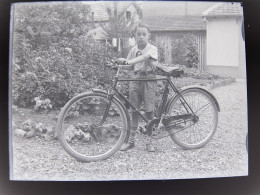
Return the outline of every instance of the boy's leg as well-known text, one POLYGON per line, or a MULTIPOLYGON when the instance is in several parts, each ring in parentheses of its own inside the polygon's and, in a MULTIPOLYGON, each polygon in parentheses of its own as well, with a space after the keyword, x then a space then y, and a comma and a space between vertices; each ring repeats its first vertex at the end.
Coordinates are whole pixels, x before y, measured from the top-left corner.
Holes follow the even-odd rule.
POLYGON ((127 143, 122 146, 120 150, 123 151, 129 150, 133 148, 135 145, 135 137, 138 126, 138 115, 134 112, 132 110, 132 115, 131 126, 129 139, 127 143))
MULTIPOLYGON (((143 86, 143 96, 146 113, 146 116, 148 120, 150 120, 154 119, 154 113, 155 101, 157 85, 156 81, 148 81, 150 82, 146 82, 143 86)), ((148 138, 146 146, 148 151, 150 152, 154 152, 155 150, 154 146, 153 146, 151 137, 148 137, 148 138)))
POLYGON ((145 115, 148 120, 150 120, 154 119, 154 112, 152 111, 150 112, 145 112, 145 115))
MULTIPOLYGON (((139 121, 139 117, 137 113, 132 110, 134 109, 131 109, 132 113, 131 122, 130 136, 129 137, 128 143, 124 144, 121 148, 121 149, 119 150, 124 151, 131 149, 135 146, 135 137, 138 126, 139 121)), ((139 82, 133 81, 134 82, 130 82, 129 91, 129 101, 138 109, 140 108, 141 102, 142 101, 141 97, 139 93, 139 82)))
MULTIPOLYGON (((149 135, 146 145, 146 147, 149 152, 154 152, 155 151, 155 147, 153 146, 151 137, 149 135)), ((148 120, 150 120, 154 119, 154 112, 153 111, 151 112, 146 112, 145 114, 148 120)))

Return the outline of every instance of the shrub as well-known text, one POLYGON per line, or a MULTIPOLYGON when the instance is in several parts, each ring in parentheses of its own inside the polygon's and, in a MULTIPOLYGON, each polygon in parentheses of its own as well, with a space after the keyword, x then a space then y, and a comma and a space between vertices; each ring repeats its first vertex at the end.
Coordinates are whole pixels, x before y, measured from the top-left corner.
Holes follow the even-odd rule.
POLYGON ((36 103, 35 104, 34 108, 36 111, 43 110, 47 110, 52 109, 52 105, 50 99, 46 98, 48 99, 41 100, 40 97, 37 97, 34 99, 36 103))
POLYGON ((48 98, 55 108, 63 106, 68 100, 77 94, 99 85, 103 87, 110 83, 113 73, 103 66, 104 62, 110 59, 112 55, 112 51, 103 44, 95 41, 91 37, 86 34, 93 25, 87 20, 90 12, 87 5, 80 3, 62 3, 51 3, 27 4, 17 4, 15 8, 14 39, 15 46, 14 51, 14 64, 12 70, 12 96, 14 104, 20 106, 34 106, 34 97, 48 98))
POLYGON ((170 64, 180 64, 185 65, 188 67, 196 67, 199 61, 198 58, 198 49, 195 35, 191 33, 187 33, 189 34, 175 34, 168 36, 152 35, 151 40, 152 44, 153 44, 158 47, 159 56, 158 54, 159 62, 160 63, 168 63, 167 61, 167 57, 172 57, 168 61, 170 60, 170 64))

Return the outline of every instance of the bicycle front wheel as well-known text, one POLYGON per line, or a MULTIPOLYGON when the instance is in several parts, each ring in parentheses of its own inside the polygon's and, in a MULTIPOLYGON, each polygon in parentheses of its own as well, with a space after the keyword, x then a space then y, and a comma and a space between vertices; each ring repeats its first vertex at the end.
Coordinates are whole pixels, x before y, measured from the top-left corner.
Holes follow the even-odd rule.
POLYGON ((116 98, 112 98, 112 100, 108 100, 107 95, 102 93, 95 93, 91 92, 81 94, 73 98, 65 105, 60 114, 57 126, 57 131, 59 139, 64 149, 72 156, 78 160, 86 162, 101 160, 105 159, 117 152, 124 141, 126 134, 128 125, 127 122, 127 115, 124 108, 116 98))
MULTIPOLYGON (((182 91, 181 94, 189 106, 193 111, 198 118, 195 120, 186 120, 188 121, 183 120, 178 123, 175 128, 170 129, 169 132, 172 139, 176 144, 185 149, 193 149, 200 148, 206 145, 210 140, 214 134, 216 130, 218 122, 218 109, 216 104, 214 100, 209 93, 201 89, 197 88, 193 88, 182 91)), ((190 113, 187 109, 189 110, 187 105, 183 103, 183 100, 179 94, 173 100, 168 107, 167 111, 170 116, 176 115, 180 115, 190 113)))

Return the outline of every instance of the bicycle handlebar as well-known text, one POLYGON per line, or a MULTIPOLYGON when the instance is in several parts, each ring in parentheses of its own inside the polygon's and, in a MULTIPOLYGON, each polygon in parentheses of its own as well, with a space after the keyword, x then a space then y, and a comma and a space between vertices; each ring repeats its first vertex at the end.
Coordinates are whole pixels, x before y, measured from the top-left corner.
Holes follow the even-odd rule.
POLYGON ((114 77, 118 77, 119 75, 120 69, 121 69, 119 65, 120 64, 117 64, 115 60, 111 60, 111 62, 112 63, 103 65, 108 68, 110 68, 114 70, 117 70, 116 76, 114 77))

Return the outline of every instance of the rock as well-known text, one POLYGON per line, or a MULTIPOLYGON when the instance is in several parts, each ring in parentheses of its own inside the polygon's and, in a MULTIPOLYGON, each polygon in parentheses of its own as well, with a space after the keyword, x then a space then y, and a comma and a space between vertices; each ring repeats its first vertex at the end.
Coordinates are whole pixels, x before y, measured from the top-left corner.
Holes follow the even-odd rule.
POLYGON ((77 129, 72 125, 71 125, 67 128, 66 135, 66 140, 70 142, 75 136, 75 133, 77 129))
POLYGON ((22 123, 21 128, 22 129, 26 131, 32 131, 30 130, 35 129, 35 123, 30 119, 26 120, 26 121, 22 123))
POLYGON ((44 137, 46 141, 50 141, 54 139, 55 138, 51 135, 47 133, 42 136, 44 137))
POLYGON ((54 116, 53 118, 52 116, 52 120, 57 121, 58 120, 58 116, 54 116))
POLYGON ((30 131, 26 132, 25 137, 27 138, 31 138, 35 136, 36 135, 36 131, 33 127, 30 131))
POLYGON ((88 133, 83 133, 84 137, 82 140, 83 142, 87 142, 91 140, 91 135, 88 133))
POLYGON ((18 111, 18 107, 14 105, 12 105, 12 112, 15 113, 18 111))
POLYGON ((18 136, 19 137, 24 137, 26 133, 27 132, 22 129, 15 129, 14 131, 14 135, 18 136))
POLYGON ((70 53, 72 52, 72 49, 67 47, 66 46, 65 50, 70 53))
POLYGON ((47 134, 55 139, 58 139, 58 137, 55 127, 51 126, 48 126, 47 129, 47 133, 45 134, 47 134))
POLYGON ((35 129, 40 133, 46 133, 47 131, 47 127, 42 123, 36 123, 35 125, 35 129))

